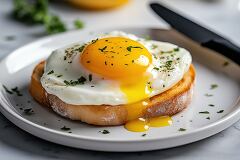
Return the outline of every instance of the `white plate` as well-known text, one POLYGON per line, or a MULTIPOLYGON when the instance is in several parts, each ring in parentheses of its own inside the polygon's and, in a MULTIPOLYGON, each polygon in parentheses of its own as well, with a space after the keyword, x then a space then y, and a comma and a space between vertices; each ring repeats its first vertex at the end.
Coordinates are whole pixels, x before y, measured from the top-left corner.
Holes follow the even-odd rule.
MULTIPOLYGON (((129 132, 122 127, 124 126, 110 127, 97 127, 88 125, 80 122, 67 120, 57 115, 49 109, 45 108, 34 102, 28 92, 28 85, 33 67, 40 61, 44 59, 50 54, 52 50, 67 44, 78 41, 89 39, 98 33, 88 32, 70 32, 44 38, 20 48, 15 51, 0 62, 0 82, 9 88, 13 88, 17 85, 24 96, 17 96, 6 93, 2 87, 0 92, 1 112, 12 122, 24 130, 36 136, 49 141, 68 146, 87 149, 105 151, 143 151, 173 147, 197 141, 210 136, 219 132, 230 126, 240 118, 240 103, 239 99, 240 91, 240 67, 226 58, 208 50, 204 49, 178 34, 173 31, 156 29, 140 28, 119 29, 142 37, 149 34, 153 39, 173 42, 190 50, 192 54, 197 73, 197 77, 193 101, 187 109, 178 115, 173 116, 173 125, 168 127, 158 128, 151 128, 143 138, 142 133, 129 132), (24 114, 24 109, 32 108, 34 113, 30 115, 24 114), (110 134, 102 134, 98 132, 104 129, 110 130, 110 134), (70 132, 61 130, 63 126, 71 128, 70 132), (218 88, 210 89, 211 84, 217 84, 218 88), (201 111, 209 111, 211 114, 200 114, 201 111), (225 61, 228 61, 230 65, 222 66, 225 61), (187 131, 177 131, 184 127, 187 131), (204 94, 211 94, 214 96, 208 97, 204 94), (207 106, 214 103, 215 107, 207 106), (221 113, 216 113, 221 110, 225 110, 221 113), (210 120, 205 118, 210 117, 210 120)), ((97 32, 100 33, 107 32, 112 30, 103 30, 97 32)))

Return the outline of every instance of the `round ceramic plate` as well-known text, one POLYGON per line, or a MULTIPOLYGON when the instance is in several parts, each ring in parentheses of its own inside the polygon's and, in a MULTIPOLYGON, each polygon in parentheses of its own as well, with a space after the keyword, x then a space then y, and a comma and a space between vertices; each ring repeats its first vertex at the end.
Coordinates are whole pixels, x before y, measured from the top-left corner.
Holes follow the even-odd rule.
POLYGON ((171 126, 159 128, 152 128, 147 132, 143 133, 126 131, 123 126, 109 127, 98 127, 79 122, 66 119, 59 116, 49 109, 41 106, 32 99, 28 92, 28 87, 32 71, 35 65, 42 60, 46 59, 54 49, 79 41, 85 41, 94 37, 100 33, 104 33, 112 30, 110 29, 93 32, 81 32, 75 31, 47 37, 27 45, 18 49, 1 61, 0 66, 0 75, 1 88, 0 92, 1 112, 12 122, 24 130, 40 138, 56 143, 68 146, 87 149, 103 151, 142 151, 160 149, 178 146, 200 140, 215 134, 230 126, 240 118, 240 103, 239 99, 240 91, 240 67, 226 58, 218 54, 203 48, 186 38, 171 30, 144 28, 124 28, 118 29, 126 32, 135 34, 140 37, 150 36, 152 39, 171 42, 188 49, 191 53, 193 57, 193 64, 195 65, 197 76, 194 94, 192 102, 188 108, 182 112, 172 117, 174 122, 171 126), (105 134, 101 133, 106 129, 111 133, 105 134))

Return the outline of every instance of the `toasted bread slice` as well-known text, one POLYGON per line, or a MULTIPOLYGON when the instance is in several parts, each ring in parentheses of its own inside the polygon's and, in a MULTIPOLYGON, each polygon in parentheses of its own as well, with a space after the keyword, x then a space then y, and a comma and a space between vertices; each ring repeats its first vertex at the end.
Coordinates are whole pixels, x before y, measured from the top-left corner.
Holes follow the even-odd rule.
POLYGON ((43 73, 44 66, 44 62, 40 62, 35 68, 32 75, 31 79, 30 88, 30 92, 34 99, 41 104, 45 106, 50 106, 56 112, 62 116, 66 117, 73 120, 79 120, 85 122, 89 124, 106 126, 111 125, 118 125, 125 124, 129 120, 141 117, 154 117, 158 116, 165 115, 171 116, 181 111, 188 106, 191 101, 193 93, 193 89, 195 78, 195 70, 193 65, 191 65, 188 72, 184 76, 181 81, 168 90, 147 100, 147 105, 143 107, 141 104, 143 102, 139 102, 135 104, 127 105, 118 105, 114 106, 108 105, 74 105, 68 104, 64 102, 54 95, 48 94, 41 85, 40 80, 43 73))

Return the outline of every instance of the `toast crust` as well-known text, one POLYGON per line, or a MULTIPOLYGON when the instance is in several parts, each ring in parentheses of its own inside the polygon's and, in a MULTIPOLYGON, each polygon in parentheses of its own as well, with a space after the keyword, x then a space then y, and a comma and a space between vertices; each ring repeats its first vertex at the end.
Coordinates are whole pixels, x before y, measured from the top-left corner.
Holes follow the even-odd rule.
MULTIPOLYGON (((139 110, 137 114, 131 115, 133 110, 134 105, 138 107, 137 103, 132 105, 118 105, 114 106, 108 105, 74 105, 68 104, 64 102, 55 95, 49 94, 45 91, 41 84, 40 79, 43 73, 44 67, 44 62, 40 62, 35 68, 31 77, 30 89, 30 93, 34 99, 42 105, 51 107, 55 112, 64 117, 74 120, 79 120, 85 122, 89 124, 106 126, 115 125, 120 125, 124 124, 129 120, 141 117, 153 117, 166 115, 171 116, 181 111, 188 106, 191 101, 193 93, 193 88, 195 80, 195 70, 193 65, 190 66, 189 71, 185 73, 184 77, 178 83, 168 90, 147 100, 148 105, 145 107, 137 108, 134 110, 139 110)), ((138 102, 139 104, 143 102, 138 102)))

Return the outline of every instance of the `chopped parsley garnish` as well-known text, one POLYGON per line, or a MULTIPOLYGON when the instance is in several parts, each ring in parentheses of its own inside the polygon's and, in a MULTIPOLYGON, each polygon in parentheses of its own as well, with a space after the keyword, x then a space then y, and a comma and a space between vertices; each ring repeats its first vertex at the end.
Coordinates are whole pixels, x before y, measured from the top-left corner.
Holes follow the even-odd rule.
POLYGON ((84 27, 84 23, 80 20, 78 19, 74 21, 74 25, 76 29, 82 29, 84 27))
POLYGON ((103 129, 105 130, 99 131, 99 132, 103 134, 109 134, 110 132, 110 131, 103 129))
POLYGON ((156 49, 158 46, 154 44, 152 44, 152 49, 156 49))
POLYGON ((61 130, 66 131, 68 131, 72 129, 65 126, 64 125, 61 129, 61 130))
POLYGON ((101 52, 105 52, 103 51, 108 47, 106 46, 105 46, 102 48, 97 49, 100 50, 101 52))
POLYGON ((24 109, 23 112, 24 114, 29 115, 33 114, 35 112, 30 108, 28 109, 24 109))
POLYGON ((72 86, 81 85, 85 83, 86 79, 86 78, 82 76, 77 80, 76 81, 70 80, 71 81, 64 80, 64 82, 66 85, 67 86, 72 86))
POLYGON ((205 118, 209 120, 210 120, 210 117, 205 118))
POLYGON ((64 76, 62 75, 57 75, 58 78, 64 76))
POLYGON ((15 39, 15 36, 11 35, 7 36, 4 38, 8 41, 11 41, 15 39))
POLYGON ((47 75, 53 74, 55 72, 52 70, 48 72, 47 75))
POLYGON ((176 52, 180 50, 178 47, 173 49, 175 50, 174 51, 176 52))
POLYGON ((224 111, 225 110, 221 110, 216 113, 223 113, 224 111))
POLYGON ((59 17, 49 13, 48 6, 48 0, 37 0, 33 3, 31 3, 26 0, 14 0, 14 8, 12 14, 13 18, 23 23, 35 25, 33 24, 42 24, 44 25, 47 32, 47 33, 51 34, 55 33, 67 31, 66 30, 65 24, 61 21, 59 17))
MULTIPOLYGON (((33 25, 37 24, 41 24, 45 26, 45 31, 46 29, 47 33, 52 34, 66 31, 67 30, 66 26, 59 17, 49 12, 48 1, 49 0, 37 0, 33 1, 25 0, 14 0, 13 6, 14 5, 12 13, 12 17, 16 20, 20 22, 33 25)), ((74 22, 75 28, 79 29, 84 27, 84 23, 79 20, 75 20, 74 22)))
POLYGON ((8 89, 5 85, 2 85, 5 91, 9 94, 13 94, 13 92, 8 89))
POLYGON ((67 30, 65 25, 58 16, 52 15, 48 15, 47 17, 46 15, 44 22, 45 28, 48 34, 54 34, 62 32, 65 32, 67 30))
POLYGON ((145 134, 140 135, 143 137, 144 137, 148 134, 143 133, 145 134))
POLYGON ((179 128, 178 132, 179 131, 186 131, 186 129, 184 128, 179 128))
POLYGON ((14 91, 17 95, 18 96, 22 96, 22 95, 18 89, 18 87, 13 88, 11 89, 13 93, 14 91))
POLYGON ((92 44, 93 44, 98 41, 98 38, 94 40, 92 40, 92 44))
POLYGON ((211 88, 209 89, 214 89, 218 87, 218 85, 216 84, 211 84, 211 88))
POLYGON ((229 65, 229 62, 227 61, 223 63, 224 68, 225 67, 229 65))
POLYGON ((133 48, 137 48, 142 49, 142 47, 136 46, 128 46, 127 49, 130 53, 132 49, 133 48))
POLYGON ((210 104, 207 106, 214 107, 216 105, 210 104))
POLYGON ((92 80, 92 74, 88 74, 90 75, 88 76, 90 83, 92 80))
POLYGON ((209 114, 209 111, 202 111, 200 112, 198 113, 200 114, 209 114))
POLYGON ((162 54, 168 53, 172 53, 174 51, 172 50, 168 51, 161 51, 162 54))
POLYGON ((175 69, 171 67, 173 66, 172 65, 173 61, 171 60, 168 61, 167 62, 166 60, 165 65, 160 66, 160 68, 164 68, 168 71, 175 69))
POLYGON ((208 97, 212 97, 214 95, 206 93, 205 96, 208 97))
POLYGON ((44 20, 45 18, 48 14, 48 0, 38 0, 34 2, 36 3, 31 3, 26 0, 14 0, 13 3, 14 6, 12 14, 13 18, 21 22, 23 22, 29 24, 39 24, 44 23, 44 20))
POLYGON ((158 71, 159 69, 160 68, 154 67, 153 69, 158 71))

